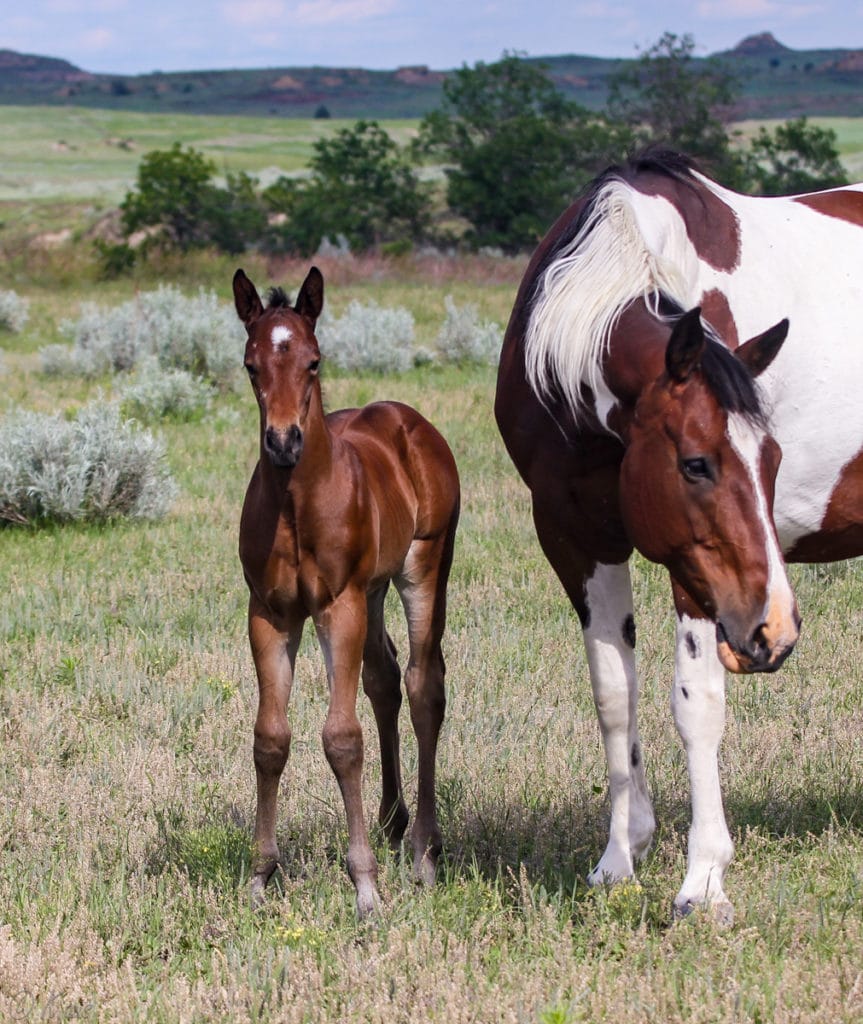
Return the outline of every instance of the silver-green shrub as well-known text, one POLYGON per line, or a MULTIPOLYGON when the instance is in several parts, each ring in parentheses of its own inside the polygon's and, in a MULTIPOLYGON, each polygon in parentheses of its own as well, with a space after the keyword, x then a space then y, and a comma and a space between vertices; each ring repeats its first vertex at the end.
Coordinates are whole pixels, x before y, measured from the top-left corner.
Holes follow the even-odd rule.
POLYGON ((344 370, 364 370, 383 373, 405 371, 414 365, 414 320, 412 314, 402 307, 384 308, 373 302, 362 304, 355 300, 349 304, 341 318, 336 319, 322 318, 317 327, 317 334, 322 354, 332 364, 344 370))
POLYGON ((473 363, 497 365, 501 346, 502 334, 500 326, 493 321, 481 322, 477 307, 471 304, 458 307, 450 295, 445 297, 445 318, 437 337, 436 342, 441 359, 446 362, 473 363))
POLYGON ((213 393, 212 388, 205 380, 181 369, 162 370, 154 357, 147 357, 140 362, 134 377, 118 394, 122 414, 146 421, 167 418, 182 421, 190 421, 201 417, 210 405, 213 393))
POLYGON ((189 297, 173 286, 162 285, 154 291, 144 293, 119 306, 105 309, 92 304, 83 305, 78 320, 62 322, 60 330, 72 340, 72 349, 54 345, 41 349, 43 372, 58 374, 78 374, 90 377, 133 369, 145 356, 155 356, 164 369, 181 369, 224 387, 238 377, 242 359, 244 333, 232 307, 219 302, 215 294, 201 290, 197 296, 189 297))
POLYGON ((164 515, 178 492, 170 474, 162 444, 148 431, 122 419, 116 403, 94 403, 81 409, 73 421, 61 415, 19 411, 0 421, 0 523, 30 525, 84 521, 102 522, 120 518, 151 519, 164 515))
POLYGON ((0 291, 0 330, 16 333, 21 331, 29 318, 29 301, 12 290, 0 291))

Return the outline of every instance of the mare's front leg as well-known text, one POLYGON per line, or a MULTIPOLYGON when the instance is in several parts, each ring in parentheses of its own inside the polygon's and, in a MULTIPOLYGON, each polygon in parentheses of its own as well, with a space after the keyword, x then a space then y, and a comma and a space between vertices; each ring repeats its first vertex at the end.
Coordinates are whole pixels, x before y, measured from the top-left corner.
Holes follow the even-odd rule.
POLYGON ((635 659, 635 623, 628 561, 620 564, 597 564, 584 583, 585 614, 581 619, 594 699, 607 761, 611 814, 607 847, 588 879, 591 885, 613 882, 633 875, 636 862, 647 853, 655 830, 655 820, 645 778, 643 755, 637 720, 638 683, 635 659))
POLYGON ((322 735, 325 754, 338 782, 345 806, 349 838, 347 861, 348 872, 356 888, 357 911, 361 918, 377 910, 380 903, 377 887, 377 861, 371 848, 363 809, 361 787, 363 759, 363 739, 361 726, 356 713, 356 704, 367 625, 366 594, 356 588, 348 588, 316 616, 315 625, 325 658, 330 694, 329 708, 322 735))
POLYGON ((628 561, 612 564, 599 563, 573 542, 565 494, 534 501, 534 521, 542 548, 562 583, 581 620, 594 700, 607 761, 611 812, 608 844, 595 869, 587 877, 591 885, 614 882, 633 875, 635 862, 647 852, 656 826, 645 778, 643 756, 637 721, 638 684, 635 660, 635 623, 628 561))
POLYGON ((691 789, 692 816, 688 847, 687 872, 681 889, 674 901, 675 916, 684 916, 698 906, 709 906, 720 924, 733 923, 733 909, 723 890, 724 875, 733 855, 733 846, 725 820, 718 765, 718 752, 725 725, 725 673, 716 651, 716 626, 710 619, 692 617, 678 611, 674 684, 672 692, 672 706, 675 723, 685 748, 691 789))
POLYGON ((249 608, 249 638, 258 681, 259 701, 254 731, 253 753, 256 772, 257 794, 253 868, 251 887, 253 901, 261 900, 267 882, 277 866, 279 854, 276 838, 277 801, 279 782, 289 755, 291 740, 291 731, 286 712, 291 690, 295 660, 302 632, 302 618, 292 622, 287 632, 276 628, 264 606, 252 595, 249 608))

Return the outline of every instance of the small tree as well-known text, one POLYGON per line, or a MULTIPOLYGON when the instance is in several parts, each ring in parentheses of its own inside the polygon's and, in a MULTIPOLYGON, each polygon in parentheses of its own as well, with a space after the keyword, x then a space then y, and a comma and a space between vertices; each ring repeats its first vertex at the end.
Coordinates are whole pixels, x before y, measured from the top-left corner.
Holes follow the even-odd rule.
POLYGON ((475 245, 497 246, 512 251, 534 244, 581 187, 604 164, 623 155, 631 136, 627 128, 613 125, 563 97, 542 67, 509 53, 498 62, 461 68, 444 81, 444 107, 426 116, 421 125, 419 148, 424 152, 443 156, 447 163, 447 200, 450 208, 471 223, 470 239, 475 245))
POLYGON ((185 149, 177 142, 170 150, 149 152, 143 157, 138 170, 136 190, 128 193, 121 204, 124 231, 128 235, 143 227, 163 224, 169 234, 172 242, 182 250, 208 240, 208 224, 205 212, 213 203, 213 186, 211 180, 215 172, 215 165, 201 153, 191 148, 185 149))
POLYGON ((745 184, 744 162, 738 151, 733 149, 726 124, 732 105, 738 94, 738 83, 733 73, 714 57, 696 63, 694 55, 695 43, 690 35, 678 36, 667 31, 656 43, 641 55, 637 61, 611 77, 608 109, 610 115, 628 125, 640 146, 659 145, 686 152, 726 185, 740 187, 745 184))
POLYGON ((804 116, 777 126, 772 133, 762 126, 750 145, 751 161, 749 167, 755 190, 764 195, 785 195, 812 191, 847 184, 848 180, 838 156, 836 132, 809 124, 804 116))
POLYGON ((353 249, 364 250, 385 242, 422 237, 429 223, 429 189, 419 181, 408 156, 375 121, 360 120, 353 127, 341 129, 333 138, 317 140, 314 145, 314 155, 310 163, 311 177, 307 182, 282 178, 265 191, 265 199, 272 210, 286 214, 287 223, 281 230, 284 244, 305 254, 316 251, 322 239, 344 236, 353 249))

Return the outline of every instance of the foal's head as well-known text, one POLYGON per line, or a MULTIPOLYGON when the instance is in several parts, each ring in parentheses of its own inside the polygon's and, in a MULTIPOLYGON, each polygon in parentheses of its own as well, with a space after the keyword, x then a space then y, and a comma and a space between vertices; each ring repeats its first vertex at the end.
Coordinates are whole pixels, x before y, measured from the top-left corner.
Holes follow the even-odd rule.
POLYGON ((282 289, 273 289, 265 309, 255 287, 240 268, 234 275, 233 288, 236 310, 246 327, 248 335, 245 352, 245 364, 261 413, 262 446, 274 466, 293 469, 302 454, 307 417, 318 382, 320 354, 314 328, 323 306, 323 278, 317 267, 311 267, 292 308, 282 289))
POLYGON ((666 351, 664 371, 641 395, 636 404, 621 475, 621 504, 629 535, 643 555, 668 567, 674 582, 679 611, 707 615, 715 620, 719 656, 726 668, 739 672, 777 669, 797 641, 799 619, 773 524, 773 494, 781 453, 767 429, 754 378, 769 366, 787 336, 787 320, 732 352, 705 334, 698 308, 680 317, 672 328, 666 351))

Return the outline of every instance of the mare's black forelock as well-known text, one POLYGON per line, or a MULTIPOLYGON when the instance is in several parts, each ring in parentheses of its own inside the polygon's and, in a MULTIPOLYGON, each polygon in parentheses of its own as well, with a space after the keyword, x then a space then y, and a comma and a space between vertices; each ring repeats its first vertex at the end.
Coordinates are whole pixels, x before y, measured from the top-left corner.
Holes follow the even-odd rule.
MULTIPOLYGON (((748 367, 717 338, 713 327, 705 324, 706 338, 699 365, 704 381, 722 409, 727 412, 740 414, 763 427, 766 418, 758 386, 748 367)), ((658 311, 661 316, 668 318, 680 317, 685 311, 679 305, 663 295, 659 298, 658 311)))

